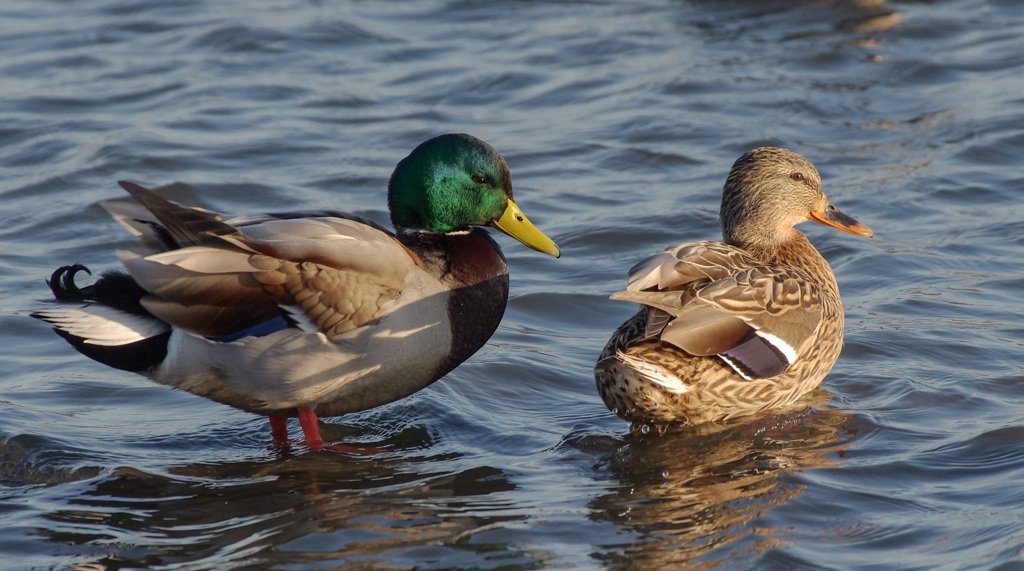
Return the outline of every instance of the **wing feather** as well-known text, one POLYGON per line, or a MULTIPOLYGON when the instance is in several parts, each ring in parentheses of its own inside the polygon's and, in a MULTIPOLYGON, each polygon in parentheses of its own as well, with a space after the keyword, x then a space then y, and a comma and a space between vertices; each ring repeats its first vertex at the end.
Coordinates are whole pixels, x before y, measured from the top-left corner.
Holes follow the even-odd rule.
POLYGON ((693 355, 718 355, 745 378, 760 378, 773 376, 788 368, 823 321, 820 292, 814 282, 798 270, 781 268, 765 264, 738 248, 715 242, 698 242, 672 247, 641 262, 631 269, 628 290, 615 293, 610 299, 638 302, 650 308, 646 332, 693 355))
POLYGON ((360 220, 327 213, 264 215, 231 220, 240 227, 229 224, 213 213, 181 207, 136 184, 122 184, 144 208, 114 207, 111 215, 146 242, 144 253, 118 252, 131 276, 149 293, 141 302, 153 315, 183 330, 209 337, 223 337, 281 316, 293 323, 313 324, 329 336, 362 326, 380 318, 401 294, 410 273, 423 267, 418 258, 389 232, 360 220), (157 222, 141 218, 147 210, 157 222), (144 255, 162 246, 165 251, 144 255))

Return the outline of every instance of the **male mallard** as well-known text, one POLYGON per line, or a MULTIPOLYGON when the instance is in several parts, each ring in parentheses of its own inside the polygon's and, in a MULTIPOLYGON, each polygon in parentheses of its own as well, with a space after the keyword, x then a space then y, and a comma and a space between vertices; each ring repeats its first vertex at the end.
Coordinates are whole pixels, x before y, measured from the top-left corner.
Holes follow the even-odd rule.
POLYGON ((873 236, 872 230, 838 211, 823 194, 818 171, 806 158, 782 148, 760 147, 745 154, 735 162, 725 184, 719 216, 725 243, 705 241, 674 246, 640 262, 630 270, 628 288, 610 298, 643 304, 637 314, 616 330, 594 366, 598 390, 607 407, 634 426, 649 422, 694 424, 720 420, 790 403, 818 385, 832 367, 842 347, 844 315, 837 284, 829 265, 795 225, 809 219, 861 236, 873 236))
POLYGON ((73 280, 82 265, 59 267, 48 282, 57 300, 86 304, 34 312, 84 355, 107 365, 146 375, 156 381, 254 413, 269 416, 276 441, 287 438, 287 417, 298 416, 310 449, 321 447, 316 415, 334 416, 375 407, 410 395, 445 375, 484 345, 501 321, 508 295, 508 268, 498 245, 478 225, 492 225, 534 249, 558 257, 558 247, 526 219, 513 200, 510 172, 502 156, 485 142, 466 134, 448 134, 426 141, 398 164, 388 184, 388 202, 395 233, 352 215, 328 210, 256 215, 225 220, 208 211, 178 206, 133 183, 120 183, 138 202, 103 204, 115 219, 143 240, 135 252, 117 252, 127 272, 106 272, 95 284, 79 289, 73 280))

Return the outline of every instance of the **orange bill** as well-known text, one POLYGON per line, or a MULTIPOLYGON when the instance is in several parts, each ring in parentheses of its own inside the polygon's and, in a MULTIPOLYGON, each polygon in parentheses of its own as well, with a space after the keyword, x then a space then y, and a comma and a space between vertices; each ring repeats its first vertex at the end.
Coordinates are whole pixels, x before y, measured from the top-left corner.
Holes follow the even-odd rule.
POLYGON ((834 227, 852 234, 869 237, 873 237, 873 231, 868 227, 843 213, 830 203, 826 202, 823 208, 818 211, 814 211, 809 214, 809 218, 823 224, 834 227))

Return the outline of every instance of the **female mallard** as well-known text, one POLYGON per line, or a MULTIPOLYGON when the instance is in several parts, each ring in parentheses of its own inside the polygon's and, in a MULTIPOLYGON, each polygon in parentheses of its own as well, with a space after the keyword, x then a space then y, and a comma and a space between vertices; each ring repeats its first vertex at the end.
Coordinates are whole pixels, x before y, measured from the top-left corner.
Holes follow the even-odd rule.
POLYGON ((844 315, 837 284, 829 265, 796 226, 808 218, 860 236, 873 236, 872 230, 838 211, 823 194, 817 169, 804 157, 782 148, 760 147, 745 154, 735 162, 725 184, 720 214, 724 243, 705 241, 674 246, 640 262, 630 270, 627 289, 610 297, 643 304, 638 313, 615 331, 594 368, 599 393, 609 409, 632 424, 677 422, 691 424, 722 420, 790 403, 819 384, 832 367, 842 347, 844 315))
POLYGON ((47 282, 58 300, 85 304, 35 312, 81 353, 106 365, 143 374, 156 381, 254 413, 269 416, 276 442, 287 438, 287 417, 298 416, 309 448, 321 448, 316 415, 334 416, 376 407, 414 393, 446 374, 484 345, 501 321, 508 295, 508 268, 498 245, 477 225, 492 225, 534 249, 558 257, 558 247, 527 220, 512 199, 511 175, 504 159, 487 143, 466 134, 448 134, 426 141, 398 164, 388 184, 388 202, 395 233, 352 215, 333 211, 312 211, 257 215, 224 220, 212 212, 178 206, 133 183, 120 183, 138 202, 103 204, 115 219, 143 240, 135 251, 117 253, 128 272, 107 272, 93 285, 79 289, 73 280, 81 265, 61 267, 47 282))

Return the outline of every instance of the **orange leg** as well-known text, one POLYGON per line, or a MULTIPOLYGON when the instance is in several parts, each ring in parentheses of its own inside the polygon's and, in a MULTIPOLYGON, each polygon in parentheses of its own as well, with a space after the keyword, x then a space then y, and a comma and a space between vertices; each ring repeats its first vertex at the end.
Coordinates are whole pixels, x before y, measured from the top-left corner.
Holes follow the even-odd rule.
POLYGON ((311 410, 303 410, 299 409, 298 413, 300 424, 304 433, 308 448, 312 451, 319 451, 322 447, 323 442, 319 433, 316 413, 311 410))

